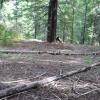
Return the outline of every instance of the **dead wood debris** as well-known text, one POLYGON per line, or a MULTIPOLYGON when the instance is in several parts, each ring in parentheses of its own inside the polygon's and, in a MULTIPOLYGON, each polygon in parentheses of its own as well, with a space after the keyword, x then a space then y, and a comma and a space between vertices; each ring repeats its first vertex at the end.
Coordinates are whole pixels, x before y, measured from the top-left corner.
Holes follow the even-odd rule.
POLYGON ((42 51, 35 51, 21 50, 0 50, 0 53, 4 53, 8 54, 9 53, 14 54, 18 53, 25 54, 23 53, 28 54, 45 54, 45 53, 53 55, 100 55, 100 51, 93 52, 87 53, 83 52, 85 53, 73 52, 74 51, 61 50, 56 50, 42 51))
POLYGON ((0 91, 0 99, 4 98, 11 95, 16 94, 21 92, 26 91, 33 88, 34 89, 36 89, 47 84, 53 82, 51 81, 56 81, 66 77, 69 77, 79 73, 85 72, 89 71, 92 67, 96 66, 96 64, 88 67, 86 67, 72 71, 67 73, 68 74, 56 76, 51 77, 38 81, 33 82, 26 84, 24 84, 13 87, 8 88, 0 91))
POLYGON ((83 96, 85 96, 91 93, 96 92, 97 91, 100 95, 100 88, 95 88, 97 89, 94 89, 90 91, 86 92, 75 97, 75 98, 79 98, 83 96))

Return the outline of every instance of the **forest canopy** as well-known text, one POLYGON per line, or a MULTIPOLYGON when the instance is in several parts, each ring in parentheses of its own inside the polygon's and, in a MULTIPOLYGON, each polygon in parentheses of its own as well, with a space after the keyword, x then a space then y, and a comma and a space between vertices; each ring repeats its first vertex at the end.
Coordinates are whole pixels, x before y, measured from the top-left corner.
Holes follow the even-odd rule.
MULTIPOLYGON (((56 36, 59 36, 64 42, 71 43, 75 43, 80 44, 78 43, 85 44, 100 44, 100 0, 58 0, 57 11, 57 23, 56 36)), ((49 2, 54 0, 12 0, 0 0, 1 7, 0 12, 0 24, 4 26, 6 30, 6 32, 9 31, 18 33, 20 36, 26 39, 31 38, 39 39, 43 40, 47 40, 48 19, 48 17, 49 9, 48 11, 49 6, 49 2)))

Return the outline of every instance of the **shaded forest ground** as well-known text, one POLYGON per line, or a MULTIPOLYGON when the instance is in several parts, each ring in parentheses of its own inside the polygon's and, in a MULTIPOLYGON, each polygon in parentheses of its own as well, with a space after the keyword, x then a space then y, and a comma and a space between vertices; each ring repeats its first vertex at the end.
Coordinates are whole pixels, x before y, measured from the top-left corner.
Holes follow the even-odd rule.
MULTIPOLYGON (((22 84, 31 82, 32 81, 39 80, 52 76, 56 76, 61 74, 65 74, 70 71, 84 67, 89 66, 94 63, 99 62, 100 62, 100 54, 96 55, 69 55, 53 55, 45 53, 41 54, 36 53, 36 54, 25 54, 19 53, 15 54, 7 53, 9 54, 1 53, 0 54, 0 79, 1 83, 0 88, 1 90, 9 87, 22 84)), ((32 89, 19 94, 17 94, 7 98, 7 100, 99 100, 100 96, 100 92, 96 91, 92 92, 90 92, 98 88, 100 88, 100 65, 92 68, 90 71, 78 74, 67 78, 61 79, 58 81, 52 82, 43 87, 39 87, 39 89, 37 90, 32 89)), ((22 41, 23 42, 17 42, 10 46, 0 46, 1 51, 2 50, 12 50, 31 51, 65 51, 71 53, 84 53, 100 52, 100 47, 89 46, 85 45, 80 45, 64 44, 54 43, 50 44, 45 42, 22 41)))

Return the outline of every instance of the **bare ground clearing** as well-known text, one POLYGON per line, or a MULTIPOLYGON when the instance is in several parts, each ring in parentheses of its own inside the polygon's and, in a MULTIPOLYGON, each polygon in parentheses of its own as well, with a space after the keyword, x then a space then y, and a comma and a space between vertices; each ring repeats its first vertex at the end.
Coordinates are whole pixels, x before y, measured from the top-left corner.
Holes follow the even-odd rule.
MULTIPOLYGON (((100 62, 100 55, 51 55, 46 53, 42 54, 23 54, 19 53, 15 54, 10 54, 0 53, 0 79, 1 83, 0 88, 1 90, 9 87, 17 85, 24 84, 28 82, 39 80, 52 76, 56 76, 62 74, 64 74, 70 71, 84 67, 89 66, 94 63, 96 62, 100 62)), ((5 99, 10 100, 100 100, 100 92, 96 91, 92 91, 98 88, 100 88, 100 65, 92 68, 90 71, 83 73, 78 74, 74 76, 62 79, 58 81, 53 82, 49 84, 44 87, 41 87, 37 90, 32 89, 19 94, 14 95, 5 99)), ((19 43, 15 43, 14 45, 6 47, 0 46, 1 51, 2 50, 28 50, 26 51, 33 50, 33 51, 40 50, 44 51, 51 50, 64 50, 74 52, 85 53, 89 53, 96 52, 100 51, 100 47, 88 46, 87 45, 83 46, 79 45, 61 44, 54 44, 56 43, 51 44, 44 42, 21 42, 19 43)))

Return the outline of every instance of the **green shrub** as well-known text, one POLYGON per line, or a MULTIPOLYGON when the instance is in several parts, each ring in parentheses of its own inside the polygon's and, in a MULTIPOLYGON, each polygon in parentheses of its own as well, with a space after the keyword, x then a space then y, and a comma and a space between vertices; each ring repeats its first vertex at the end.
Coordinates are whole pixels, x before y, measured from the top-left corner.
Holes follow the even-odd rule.
POLYGON ((19 33, 6 30, 4 26, 2 25, 0 25, 0 44, 4 45, 8 45, 13 43, 15 41, 21 40, 23 38, 22 34, 19 33))

